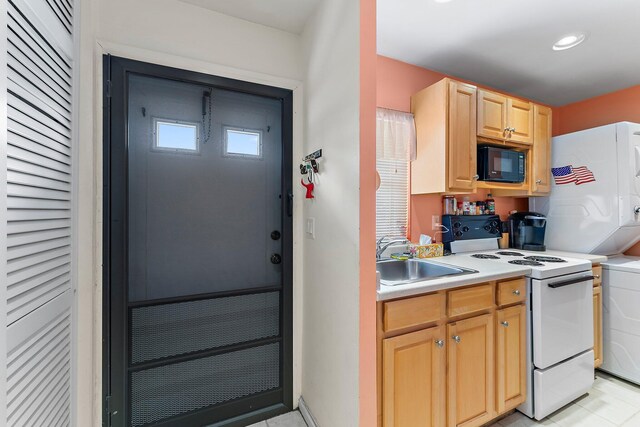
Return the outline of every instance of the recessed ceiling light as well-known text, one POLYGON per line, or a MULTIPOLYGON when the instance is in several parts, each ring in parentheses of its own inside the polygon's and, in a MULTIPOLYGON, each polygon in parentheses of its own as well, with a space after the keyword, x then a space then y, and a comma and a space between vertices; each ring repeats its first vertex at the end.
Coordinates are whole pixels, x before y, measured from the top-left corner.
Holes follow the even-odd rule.
POLYGON ((584 41, 587 36, 583 33, 574 33, 565 36, 560 39, 553 44, 553 50, 559 51, 569 49, 574 47, 578 45, 584 41))
POLYGON ((435 2, 440 3, 447 3, 453 0, 434 0, 435 2))

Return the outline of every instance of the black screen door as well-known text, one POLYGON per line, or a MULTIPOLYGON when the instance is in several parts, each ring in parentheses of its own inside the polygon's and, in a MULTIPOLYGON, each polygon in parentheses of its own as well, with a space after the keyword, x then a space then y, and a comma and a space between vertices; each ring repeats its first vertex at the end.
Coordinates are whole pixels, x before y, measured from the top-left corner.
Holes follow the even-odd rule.
POLYGON ((105 103, 105 230, 105 351, 105 422, 115 426, 180 425, 245 425, 290 409, 292 397, 292 294, 291 157, 291 92, 284 90, 112 57, 105 57, 106 92, 105 103))

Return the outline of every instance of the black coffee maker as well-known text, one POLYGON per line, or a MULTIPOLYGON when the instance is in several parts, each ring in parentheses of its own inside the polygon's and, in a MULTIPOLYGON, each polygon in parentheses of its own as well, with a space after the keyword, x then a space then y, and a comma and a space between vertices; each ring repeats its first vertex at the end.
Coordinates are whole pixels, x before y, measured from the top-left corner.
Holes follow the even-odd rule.
POLYGON ((510 215, 508 219, 509 227, 509 246, 512 248, 535 251, 543 251, 546 249, 544 243, 546 224, 546 217, 540 213, 532 212, 517 212, 510 215))

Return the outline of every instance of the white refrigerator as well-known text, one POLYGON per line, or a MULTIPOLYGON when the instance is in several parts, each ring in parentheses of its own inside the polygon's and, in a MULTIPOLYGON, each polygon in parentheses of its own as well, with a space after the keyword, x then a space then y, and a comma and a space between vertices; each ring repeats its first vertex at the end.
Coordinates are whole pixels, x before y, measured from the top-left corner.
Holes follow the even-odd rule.
POLYGON ((552 167, 558 175, 553 177, 552 191, 549 197, 536 197, 529 200, 530 210, 547 215, 545 243, 549 249, 607 255, 620 254, 640 240, 640 123, 621 122, 556 137, 552 140, 552 167), (572 180, 571 173, 583 177, 590 171, 595 180, 572 180))

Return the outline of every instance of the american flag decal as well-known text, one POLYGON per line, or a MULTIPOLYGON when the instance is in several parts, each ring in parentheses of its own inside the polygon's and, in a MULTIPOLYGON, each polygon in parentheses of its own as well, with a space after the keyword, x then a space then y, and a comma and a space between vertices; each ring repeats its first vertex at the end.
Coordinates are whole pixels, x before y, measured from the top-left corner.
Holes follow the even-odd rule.
POLYGON ((574 183, 578 185, 596 181, 594 174, 585 166, 573 167, 572 165, 568 165, 551 169, 555 184, 560 185, 574 183))
POLYGON ((594 174, 585 166, 581 166, 572 169, 576 177, 576 185, 584 184, 590 182, 594 182, 595 180, 594 174))
POLYGON ((575 183, 576 181, 576 175, 574 174, 572 166, 568 165, 569 166, 564 166, 556 168, 552 168, 551 171, 554 178, 555 185, 560 185, 564 184, 575 183))

